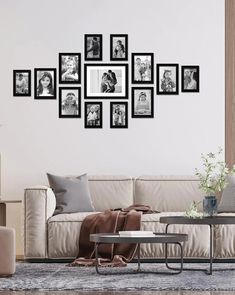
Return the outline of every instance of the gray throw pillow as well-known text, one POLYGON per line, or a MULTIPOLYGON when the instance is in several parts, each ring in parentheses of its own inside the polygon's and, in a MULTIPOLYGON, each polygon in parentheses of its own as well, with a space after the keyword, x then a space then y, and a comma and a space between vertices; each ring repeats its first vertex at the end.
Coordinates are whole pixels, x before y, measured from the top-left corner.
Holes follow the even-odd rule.
POLYGON ((87 176, 86 174, 82 175, 78 177, 70 178, 65 177, 57 176, 47 173, 48 180, 50 186, 54 192, 56 197, 56 207, 54 215, 66 213, 86 212, 90 212, 95 211, 92 203, 89 188, 87 176))
POLYGON ((230 213, 235 212, 235 176, 230 176, 227 176, 227 180, 228 184, 224 190, 218 207, 218 212, 220 213, 224 212, 228 212, 230 213))

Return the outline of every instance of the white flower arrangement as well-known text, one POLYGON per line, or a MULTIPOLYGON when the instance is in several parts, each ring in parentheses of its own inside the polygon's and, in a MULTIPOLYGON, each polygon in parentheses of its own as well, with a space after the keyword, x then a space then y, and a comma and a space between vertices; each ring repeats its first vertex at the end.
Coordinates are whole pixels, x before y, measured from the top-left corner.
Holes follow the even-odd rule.
POLYGON ((185 217, 192 218, 201 218, 203 217, 203 213, 199 212, 198 213, 197 206, 198 204, 202 202, 195 203, 197 202, 193 201, 188 210, 187 209, 184 215, 185 217))

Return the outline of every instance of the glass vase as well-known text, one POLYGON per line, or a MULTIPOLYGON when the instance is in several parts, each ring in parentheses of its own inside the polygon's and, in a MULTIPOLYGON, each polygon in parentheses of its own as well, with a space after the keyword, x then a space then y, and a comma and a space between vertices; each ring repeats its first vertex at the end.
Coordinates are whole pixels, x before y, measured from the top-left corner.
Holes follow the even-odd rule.
POLYGON ((203 214, 206 218, 207 217, 213 216, 217 214, 217 200, 215 196, 205 196, 205 198, 203 200, 203 214))

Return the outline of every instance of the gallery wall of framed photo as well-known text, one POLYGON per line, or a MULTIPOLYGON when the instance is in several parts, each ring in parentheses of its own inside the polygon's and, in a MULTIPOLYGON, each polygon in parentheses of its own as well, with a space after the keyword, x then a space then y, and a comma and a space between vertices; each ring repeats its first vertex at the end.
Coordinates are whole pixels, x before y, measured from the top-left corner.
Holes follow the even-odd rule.
POLYGON ((31 84, 31 69, 19 69, 13 70, 13 96, 31 96, 31 90, 34 86, 34 100, 43 100, 58 99, 58 118, 64 118, 79 119, 84 118, 84 128, 103 128, 103 116, 109 117, 110 123, 110 128, 128 128, 129 113, 128 109, 131 109, 131 120, 139 119, 154 118, 154 108, 159 95, 172 96, 178 95, 180 91, 187 94, 192 93, 199 92, 200 74, 200 70, 199 65, 180 65, 177 63, 155 63, 157 60, 157 55, 153 52, 128 52, 128 34, 112 34, 108 35, 98 34, 84 34, 84 52, 83 61, 81 52, 62 52, 58 53, 58 68, 34 68, 34 85, 31 84), (110 63, 103 62, 103 42, 104 38, 109 38, 110 63), (110 113, 103 113, 103 101, 110 100, 110 113), (181 78, 181 85, 178 84, 181 78), (82 87, 84 95, 82 96, 82 87))

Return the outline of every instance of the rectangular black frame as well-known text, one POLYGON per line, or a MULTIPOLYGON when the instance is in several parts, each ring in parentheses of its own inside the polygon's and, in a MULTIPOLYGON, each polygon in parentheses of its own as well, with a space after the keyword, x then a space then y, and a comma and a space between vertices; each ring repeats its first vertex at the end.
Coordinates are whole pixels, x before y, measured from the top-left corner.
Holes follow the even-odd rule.
POLYGON ((31 96, 31 70, 13 70, 13 96, 20 97, 26 97, 31 96), (28 73, 28 92, 27 94, 23 93, 17 93, 16 90, 16 74, 18 73, 28 73))
POLYGON ((81 84, 81 53, 73 53, 69 52, 71 53, 59 53, 59 83, 62 84, 81 84), (64 81, 63 82, 61 73, 62 71, 62 62, 61 60, 62 56, 66 56, 64 55, 69 56, 78 56, 79 60, 78 58, 78 80, 76 81, 64 81))
POLYGON ((84 126, 85 128, 94 129, 102 129, 103 127, 103 103, 99 101, 100 102, 94 101, 90 101, 88 102, 89 101, 85 102, 84 107, 84 126), (100 105, 100 126, 91 126, 87 125, 87 105, 89 105, 90 104, 96 104, 100 105))
POLYGON ((81 87, 59 87, 59 118, 81 118, 81 87), (78 115, 62 115, 62 110, 61 106, 62 98, 62 91, 65 90, 71 90, 69 89, 74 90, 78 90, 78 96, 79 94, 78 101, 78 111, 79 109, 78 115))
POLYGON ((157 73, 156 78, 157 76, 156 80, 157 79, 156 83, 157 93, 159 95, 178 95, 179 93, 179 64, 173 63, 171 64, 157 64, 157 73), (160 92, 159 89, 159 71, 160 67, 176 67, 176 91, 174 92, 160 92))
POLYGON ((128 34, 110 34, 110 60, 113 61, 128 61, 128 34), (117 37, 125 38, 125 57, 123 58, 114 58, 113 55, 113 38, 119 38, 117 37))
POLYGON ((57 83, 56 76, 57 72, 56 68, 34 68, 34 99, 42 100, 46 99, 47 100, 52 99, 56 99, 57 89, 57 83), (52 96, 37 96, 37 71, 45 71, 43 72, 53 71, 54 73, 54 95, 52 96))
POLYGON ((154 87, 132 87, 132 118, 154 118, 154 87), (151 115, 135 115, 134 112, 135 108, 134 107, 135 100, 134 93, 136 89, 141 90, 150 90, 151 92, 151 115))
POLYGON ((84 60, 87 61, 102 61, 103 59, 103 38, 102 34, 85 34, 84 37, 84 60), (89 37, 99 37, 100 39, 100 57, 96 58, 88 58, 86 53, 87 47, 86 49, 87 38, 89 37))
POLYGON ((132 68, 132 84, 153 84, 154 82, 154 53, 149 53, 143 52, 145 53, 132 53, 132 66, 131 64, 132 68), (151 80, 149 81, 137 81, 134 79, 135 73, 134 74, 135 70, 134 68, 135 60, 135 56, 145 56, 143 55, 151 56, 151 80))
POLYGON ((198 93, 200 90, 200 67, 197 65, 185 65, 181 66, 181 92, 194 93, 198 93), (197 88, 195 89, 184 89, 184 70, 188 68, 196 68, 197 70, 197 88))
POLYGON ((128 102, 118 101, 114 102, 110 102, 110 128, 114 128, 119 129, 128 128, 128 102), (125 105, 126 117, 126 124, 123 126, 119 126, 113 125, 112 118, 113 114, 112 109, 113 111, 113 105, 117 105, 117 104, 121 105, 125 105))
POLYGON ((128 89, 129 91, 128 82, 129 82, 128 75, 128 64, 118 63, 119 64, 107 63, 96 63, 98 64, 92 63, 88 63, 90 64, 84 64, 84 98, 87 99, 128 99, 129 95, 128 89), (125 95, 123 96, 104 96, 106 97, 98 96, 87 96, 87 68, 93 66, 98 66, 96 67, 103 66, 118 67, 123 66, 125 69, 125 79, 126 83, 125 88, 125 95))

